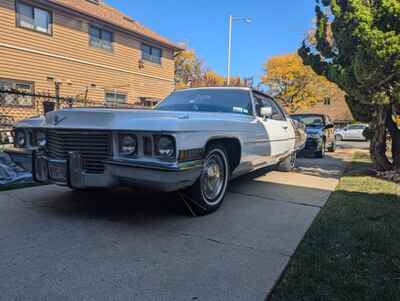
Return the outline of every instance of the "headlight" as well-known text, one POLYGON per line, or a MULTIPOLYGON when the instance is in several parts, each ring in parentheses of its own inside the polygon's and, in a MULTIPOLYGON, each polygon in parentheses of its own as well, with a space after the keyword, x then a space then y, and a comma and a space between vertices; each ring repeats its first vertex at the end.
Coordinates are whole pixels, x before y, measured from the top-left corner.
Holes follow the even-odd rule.
POLYGON ((15 142, 16 146, 20 147, 24 147, 26 142, 26 139, 25 132, 21 130, 17 130, 15 134, 15 142))
POLYGON ((175 142, 173 138, 169 136, 161 136, 156 139, 156 148, 155 146, 156 155, 167 158, 172 158, 175 154, 175 142))
POLYGON ((124 135, 120 136, 120 153, 123 155, 132 155, 136 154, 137 150, 137 140, 136 136, 132 135, 124 135))
POLYGON ((47 136, 45 132, 39 131, 35 133, 35 141, 37 146, 41 147, 45 147, 47 144, 47 136))

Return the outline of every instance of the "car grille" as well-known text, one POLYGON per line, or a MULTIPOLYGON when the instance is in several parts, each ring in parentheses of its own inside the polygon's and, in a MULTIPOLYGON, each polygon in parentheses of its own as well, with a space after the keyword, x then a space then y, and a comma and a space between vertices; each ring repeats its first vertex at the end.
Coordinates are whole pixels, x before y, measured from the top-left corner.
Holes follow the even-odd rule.
POLYGON ((318 139, 312 138, 308 138, 306 141, 306 143, 305 148, 308 149, 314 149, 318 148, 321 143, 322 139, 321 141, 318 139))
POLYGON ((56 159, 67 159, 69 152, 77 151, 81 154, 84 172, 92 174, 100 174, 104 173, 105 168, 103 161, 107 159, 111 156, 111 132, 106 131, 84 130, 48 130, 48 139, 47 150, 49 158, 56 159))

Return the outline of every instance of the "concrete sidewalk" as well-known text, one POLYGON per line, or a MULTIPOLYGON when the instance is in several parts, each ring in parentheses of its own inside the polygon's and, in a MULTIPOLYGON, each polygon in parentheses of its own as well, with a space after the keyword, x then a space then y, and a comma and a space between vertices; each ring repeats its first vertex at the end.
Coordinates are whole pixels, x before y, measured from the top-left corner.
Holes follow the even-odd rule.
POLYGON ((264 300, 283 271, 305 233, 337 184, 346 162, 340 157, 332 157, 325 160, 302 159, 296 173, 281 173, 275 172, 250 176, 234 181, 229 195, 220 211, 207 217, 191 218, 168 205, 176 201, 176 194, 161 194, 124 189, 102 193, 77 193, 55 186, 40 187, 0 193, 0 300, 39 300, 209 300, 264 300))

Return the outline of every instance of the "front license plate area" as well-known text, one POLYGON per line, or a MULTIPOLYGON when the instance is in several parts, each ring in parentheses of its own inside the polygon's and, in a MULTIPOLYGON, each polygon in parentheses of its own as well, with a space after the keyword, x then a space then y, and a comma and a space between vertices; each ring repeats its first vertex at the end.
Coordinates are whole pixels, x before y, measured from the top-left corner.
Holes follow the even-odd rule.
POLYGON ((66 162, 53 162, 49 161, 48 164, 49 178, 54 181, 59 182, 66 182, 67 180, 67 166, 66 162))

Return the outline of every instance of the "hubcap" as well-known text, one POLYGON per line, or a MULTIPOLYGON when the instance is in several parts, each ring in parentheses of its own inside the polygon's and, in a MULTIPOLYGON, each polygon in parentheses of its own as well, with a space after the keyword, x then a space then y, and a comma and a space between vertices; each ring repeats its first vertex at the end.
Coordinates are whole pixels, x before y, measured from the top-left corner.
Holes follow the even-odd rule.
POLYGON ((221 155, 217 153, 213 153, 208 157, 206 162, 205 162, 201 177, 201 182, 203 194, 206 200, 209 205, 216 205, 219 201, 218 199, 223 191, 225 184, 226 176, 225 167, 225 163, 221 155))
POLYGON ((295 152, 294 151, 291 155, 290 162, 291 168, 294 169, 295 167, 297 157, 297 153, 295 152))

